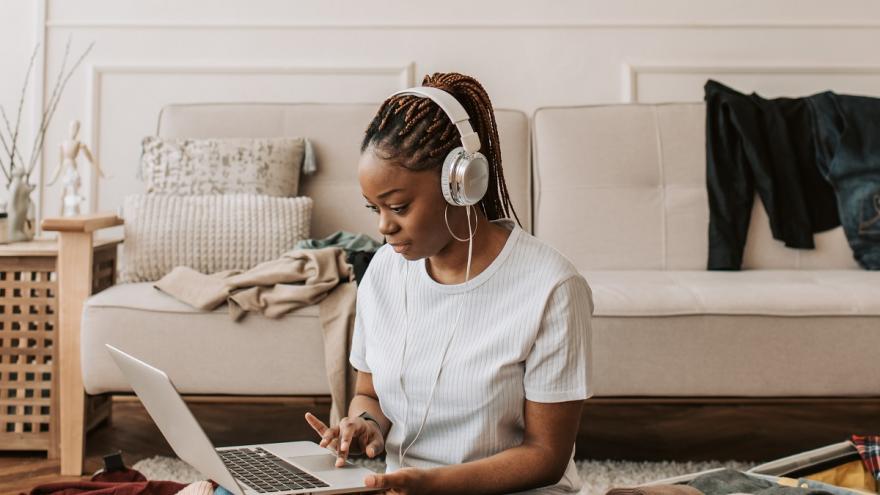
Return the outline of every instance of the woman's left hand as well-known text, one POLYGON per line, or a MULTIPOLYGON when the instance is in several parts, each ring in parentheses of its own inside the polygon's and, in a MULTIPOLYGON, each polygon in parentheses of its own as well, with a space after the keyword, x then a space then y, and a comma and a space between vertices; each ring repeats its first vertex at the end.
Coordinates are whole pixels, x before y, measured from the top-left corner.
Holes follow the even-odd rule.
POLYGON ((430 477, 429 471, 417 468, 407 467, 388 474, 378 474, 368 475, 365 479, 366 486, 372 488, 385 488, 384 493, 388 493, 394 495, 401 495, 424 494, 430 492, 428 484, 430 477))

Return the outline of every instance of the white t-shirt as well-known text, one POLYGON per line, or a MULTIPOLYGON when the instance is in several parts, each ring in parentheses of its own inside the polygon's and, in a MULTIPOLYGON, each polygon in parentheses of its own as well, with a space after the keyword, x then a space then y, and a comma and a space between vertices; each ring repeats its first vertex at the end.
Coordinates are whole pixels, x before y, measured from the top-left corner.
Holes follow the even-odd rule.
MULTIPOLYGON (((422 433, 405 455, 405 465, 426 468, 463 463, 484 458, 521 444, 524 432, 524 400, 549 403, 586 399, 591 395, 590 369, 592 294, 586 281, 563 255, 526 232, 508 218, 493 222, 512 231, 501 252, 485 270, 465 283, 448 285, 435 282, 427 272, 424 259, 409 262, 386 244, 375 253, 358 289, 356 317, 350 362, 358 370, 371 373, 382 411, 393 424, 386 439, 386 460, 389 473, 399 468, 398 448, 405 439, 404 448, 412 442, 423 419, 445 347, 450 345, 422 433), (459 316, 459 326, 451 343, 455 318, 459 316), (406 333, 405 365, 401 365, 406 333), (402 372, 406 397, 399 381, 402 372)), ((579 491, 581 483, 574 464, 573 453, 561 482, 529 493, 570 493, 579 491)))

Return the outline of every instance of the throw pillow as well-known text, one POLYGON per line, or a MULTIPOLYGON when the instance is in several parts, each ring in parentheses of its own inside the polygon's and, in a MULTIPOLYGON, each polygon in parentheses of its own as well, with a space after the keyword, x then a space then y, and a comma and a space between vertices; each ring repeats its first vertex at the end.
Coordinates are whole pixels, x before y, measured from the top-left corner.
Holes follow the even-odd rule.
POLYGON ((285 198, 247 194, 184 196, 147 194, 127 196, 124 200, 123 210, 125 237, 122 269, 120 275, 120 282, 144 282, 158 280, 177 266, 187 266, 205 274, 231 269, 248 269, 262 262, 269 261, 294 248, 297 242, 309 237, 313 200, 308 197, 285 198))
POLYGON ((152 136, 143 139, 140 175, 146 184, 146 193, 191 195, 244 193, 291 197, 298 195, 300 172, 307 173, 314 171, 314 158, 309 141, 304 138, 239 138, 169 139, 152 136))

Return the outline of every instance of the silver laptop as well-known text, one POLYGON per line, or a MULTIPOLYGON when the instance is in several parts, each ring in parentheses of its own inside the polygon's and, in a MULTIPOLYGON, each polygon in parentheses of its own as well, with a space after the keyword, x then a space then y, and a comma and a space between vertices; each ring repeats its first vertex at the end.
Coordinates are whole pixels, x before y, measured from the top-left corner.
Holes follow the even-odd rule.
POLYGON ((305 441, 215 448, 188 408, 166 373, 110 345, 105 344, 114 360, 178 457, 232 493, 238 495, 251 495, 271 493, 299 494, 304 493, 347 493, 377 491, 364 487, 364 477, 373 472, 349 462, 343 467, 335 467, 336 454, 312 442, 305 441))

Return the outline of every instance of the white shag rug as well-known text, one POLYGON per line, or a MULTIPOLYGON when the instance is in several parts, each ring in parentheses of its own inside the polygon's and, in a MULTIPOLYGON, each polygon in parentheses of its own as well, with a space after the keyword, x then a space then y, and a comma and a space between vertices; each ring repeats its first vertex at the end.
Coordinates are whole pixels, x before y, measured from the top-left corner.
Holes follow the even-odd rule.
MULTIPOLYGON (((603 495, 612 487, 634 486, 654 481, 715 468, 724 467, 744 471, 750 468, 751 464, 736 461, 678 462, 665 461, 661 462, 591 461, 575 461, 584 484, 581 495, 603 495)), ((188 483, 205 479, 199 472, 184 462, 175 458, 156 456, 136 462, 132 467, 151 480, 167 480, 188 483)), ((380 461, 359 459, 354 461, 375 471, 384 471, 384 463, 380 461)))

